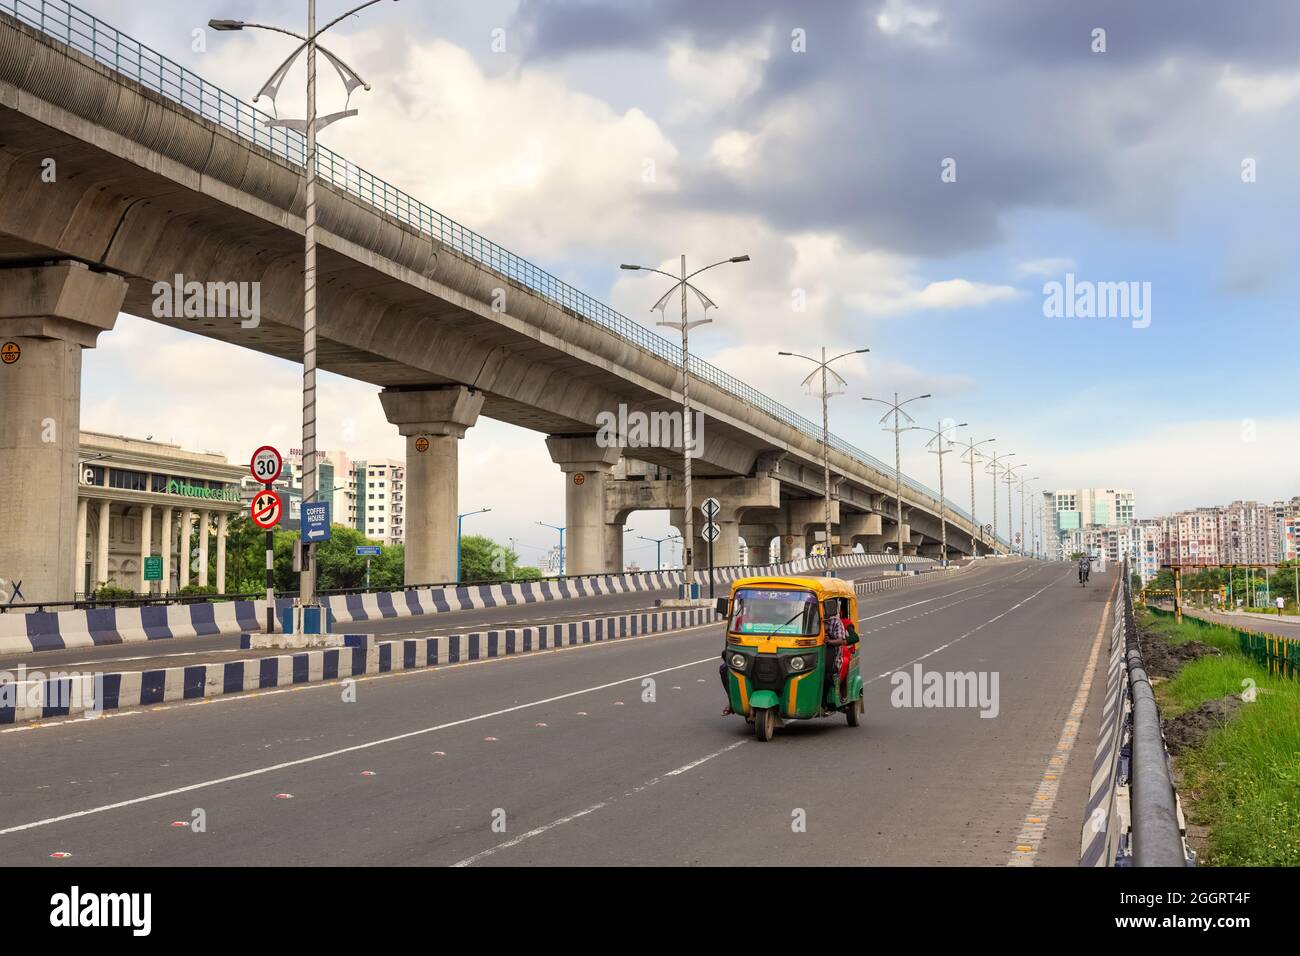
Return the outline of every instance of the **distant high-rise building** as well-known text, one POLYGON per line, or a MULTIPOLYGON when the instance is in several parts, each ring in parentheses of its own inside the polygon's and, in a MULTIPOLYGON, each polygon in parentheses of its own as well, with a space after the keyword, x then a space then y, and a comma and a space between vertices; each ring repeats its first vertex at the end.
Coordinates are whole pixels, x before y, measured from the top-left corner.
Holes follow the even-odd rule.
POLYGON ((405 462, 389 459, 378 459, 355 462, 354 477, 356 504, 355 526, 370 539, 390 545, 404 542, 405 462))
POLYGON ((1091 529, 1113 529, 1109 535, 1092 535, 1094 547, 1105 549, 1108 554, 1113 547, 1120 547, 1121 538, 1127 542, 1126 547, 1133 548, 1132 535, 1117 530, 1133 525, 1135 512, 1135 495, 1131 489, 1082 488, 1043 492, 1043 503, 1045 547, 1049 557, 1064 558, 1087 543, 1091 529))

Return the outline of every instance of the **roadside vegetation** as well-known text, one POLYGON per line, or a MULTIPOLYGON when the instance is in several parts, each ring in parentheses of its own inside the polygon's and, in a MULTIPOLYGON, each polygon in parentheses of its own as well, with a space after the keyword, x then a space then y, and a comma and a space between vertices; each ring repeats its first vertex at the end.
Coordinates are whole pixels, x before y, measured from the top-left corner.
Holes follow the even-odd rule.
POLYGON ((1151 676, 1165 678, 1155 683, 1167 743, 1174 760, 1185 814, 1202 864, 1220 866, 1300 866, 1300 681, 1274 675, 1241 653, 1236 632, 1226 627, 1206 626, 1186 619, 1182 624, 1139 607, 1136 618, 1143 635, 1143 651, 1151 676))

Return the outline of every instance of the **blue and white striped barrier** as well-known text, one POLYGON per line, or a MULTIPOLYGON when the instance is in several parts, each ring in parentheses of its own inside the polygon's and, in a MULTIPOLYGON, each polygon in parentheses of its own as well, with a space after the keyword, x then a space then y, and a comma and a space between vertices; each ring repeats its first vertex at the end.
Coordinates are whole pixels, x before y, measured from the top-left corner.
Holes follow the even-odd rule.
MULTIPOLYGON (((238 601, 130 608, 103 608, 91 610, 0 614, 0 654, 146 642, 163 639, 259 632, 265 619, 265 601, 238 601)), ((682 571, 655 571, 498 584, 415 589, 330 596, 324 599, 338 625, 485 608, 495 608, 577 598, 675 589, 682 579, 682 571)), ((822 558, 803 558, 775 565, 721 568, 715 571, 715 581, 726 583, 745 576, 807 573, 822 568, 822 558)), ((834 555, 833 566, 843 568, 893 564, 894 557, 881 554, 834 555)), ((909 556, 908 564, 928 564, 930 559, 909 556)), ((707 584, 707 571, 696 571, 697 583, 707 584)), ((291 606, 291 599, 278 599, 279 610, 291 606)))
POLYGON ((128 672, 20 674, 13 680, 0 680, 0 725, 59 717, 97 715, 103 711, 211 697, 365 675, 459 663, 667 632, 712 623, 717 619, 713 608, 691 608, 618 615, 571 622, 434 637, 379 641, 372 635, 346 635, 346 647, 310 650, 261 658, 128 672))
POLYGON ((144 642, 165 639, 234 634, 259 627, 265 602, 228 601, 217 603, 203 602, 185 605, 163 605, 135 608, 110 608, 57 612, 7 613, 0 616, 0 654, 144 642))

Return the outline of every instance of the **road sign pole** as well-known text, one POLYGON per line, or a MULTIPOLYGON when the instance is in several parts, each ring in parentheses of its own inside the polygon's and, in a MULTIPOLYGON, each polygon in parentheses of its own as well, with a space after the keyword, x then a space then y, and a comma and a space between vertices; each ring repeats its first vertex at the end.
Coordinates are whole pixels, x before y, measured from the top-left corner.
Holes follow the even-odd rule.
POLYGON ((371 560, 369 556, 367 556, 366 563, 366 587, 368 591, 370 588, 370 566, 371 560))
POLYGON ((275 627, 274 582, 273 576, 274 558, 274 531, 268 529, 266 533, 266 585, 267 615, 266 634, 274 633, 275 627))
POLYGON ((709 596, 711 600, 714 599, 714 568, 713 545, 713 539, 711 536, 708 543, 709 577, 709 596))

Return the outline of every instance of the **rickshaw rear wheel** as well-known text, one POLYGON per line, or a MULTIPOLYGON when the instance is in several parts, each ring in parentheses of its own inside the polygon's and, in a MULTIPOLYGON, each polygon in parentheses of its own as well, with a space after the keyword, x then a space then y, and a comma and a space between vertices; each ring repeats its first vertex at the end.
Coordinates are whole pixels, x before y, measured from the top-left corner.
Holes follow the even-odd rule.
POLYGON ((860 725, 862 715, 864 708, 863 698, 859 697, 858 699, 850 703, 845 712, 848 725, 852 727, 856 727, 860 725))
POLYGON ((754 721, 756 738, 761 741, 769 741, 774 734, 776 722, 775 708, 764 708, 754 711, 754 721))

